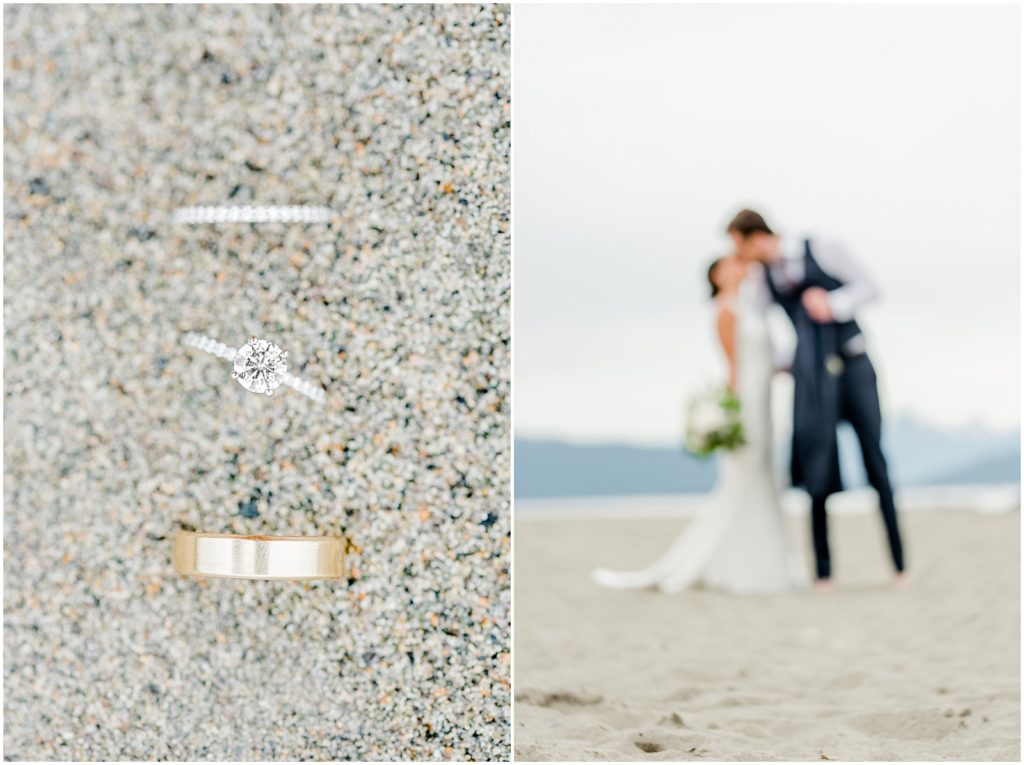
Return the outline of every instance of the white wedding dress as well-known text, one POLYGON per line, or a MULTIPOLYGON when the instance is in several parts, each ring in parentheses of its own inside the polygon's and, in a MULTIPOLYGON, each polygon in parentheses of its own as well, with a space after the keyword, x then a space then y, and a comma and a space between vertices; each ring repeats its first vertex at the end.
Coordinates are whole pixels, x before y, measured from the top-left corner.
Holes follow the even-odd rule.
POLYGON ((650 566, 640 571, 624 572, 598 568, 592 573, 597 584, 616 589, 658 588, 670 594, 698 584, 739 594, 783 592, 802 586, 807 580, 788 540, 773 463, 770 389, 774 360, 765 311, 756 293, 761 272, 752 268, 735 299, 737 390, 747 444, 740 449, 720 454, 718 479, 711 495, 670 548, 650 566))

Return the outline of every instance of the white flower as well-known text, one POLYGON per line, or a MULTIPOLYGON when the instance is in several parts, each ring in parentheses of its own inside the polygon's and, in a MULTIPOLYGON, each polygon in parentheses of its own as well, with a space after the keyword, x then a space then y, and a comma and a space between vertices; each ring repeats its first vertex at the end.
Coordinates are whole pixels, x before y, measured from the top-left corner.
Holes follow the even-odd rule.
POLYGON ((689 418, 689 430, 693 433, 705 436, 715 433, 728 427, 729 423, 727 414, 717 399, 711 398, 703 398, 695 401, 691 408, 689 418))
POLYGON ((687 419, 684 439, 686 448, 691 452, 703 456, 707 456, 719 449, 731 451, 741 446, 744 442, 741 420, 736 401, 730 392, 722 387, 713 387, 693 396, 690 400, 687 411, 687 419))

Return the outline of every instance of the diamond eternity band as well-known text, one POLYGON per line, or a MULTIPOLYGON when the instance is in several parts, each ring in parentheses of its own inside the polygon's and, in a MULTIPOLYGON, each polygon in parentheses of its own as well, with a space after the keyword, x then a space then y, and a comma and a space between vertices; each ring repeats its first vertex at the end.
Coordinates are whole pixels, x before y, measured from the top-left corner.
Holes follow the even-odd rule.
POLYGON ((227 223, 328 223, 334 211, 327 207, 298 205, 286 206, 244 206, 200 206, 180 207, 173 212, 174 222, 188 224, 227 223))

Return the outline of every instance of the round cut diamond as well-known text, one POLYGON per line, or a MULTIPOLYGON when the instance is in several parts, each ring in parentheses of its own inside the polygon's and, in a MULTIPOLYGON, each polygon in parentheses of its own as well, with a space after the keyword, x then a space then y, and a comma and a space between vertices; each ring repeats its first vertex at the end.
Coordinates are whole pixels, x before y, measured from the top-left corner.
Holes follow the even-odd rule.
POLYGON ((287 371, 286 354, 276 344, 252 336, 247 344, 238 350, 234 358, 232 375, 243 387, 252 392, 272 395, 275 389, 280 386, 287 371))

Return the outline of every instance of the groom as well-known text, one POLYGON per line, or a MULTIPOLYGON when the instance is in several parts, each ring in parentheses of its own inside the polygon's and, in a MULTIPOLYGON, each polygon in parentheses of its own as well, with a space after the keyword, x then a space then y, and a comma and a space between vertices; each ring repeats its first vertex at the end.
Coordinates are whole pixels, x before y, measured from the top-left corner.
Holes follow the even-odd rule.
POLYGON ((836 429, 840 421, 850 422, 859 440, 868 479, 878 495, 898 583, 904 582, 904 559, 893 493, 881 444, 881 416, 875 371, 866 352, 865 339, 853 316, 858 308, 877 296, 878 290, 868 274, 839 244, 826 241, 790 238, 776 234, 755 210, 742 210, 726 227, 742 260, 763 262, 767 289, 765 300, 773 299, 786 311, 796 330, 797 343, 791 370, 794 378, 794 416, 791 467, 793 485, 805 488, 812 500, 812 528, 819 586, 828 587, 831 571, 825 500, 832 494, 842 490, 836 429))

